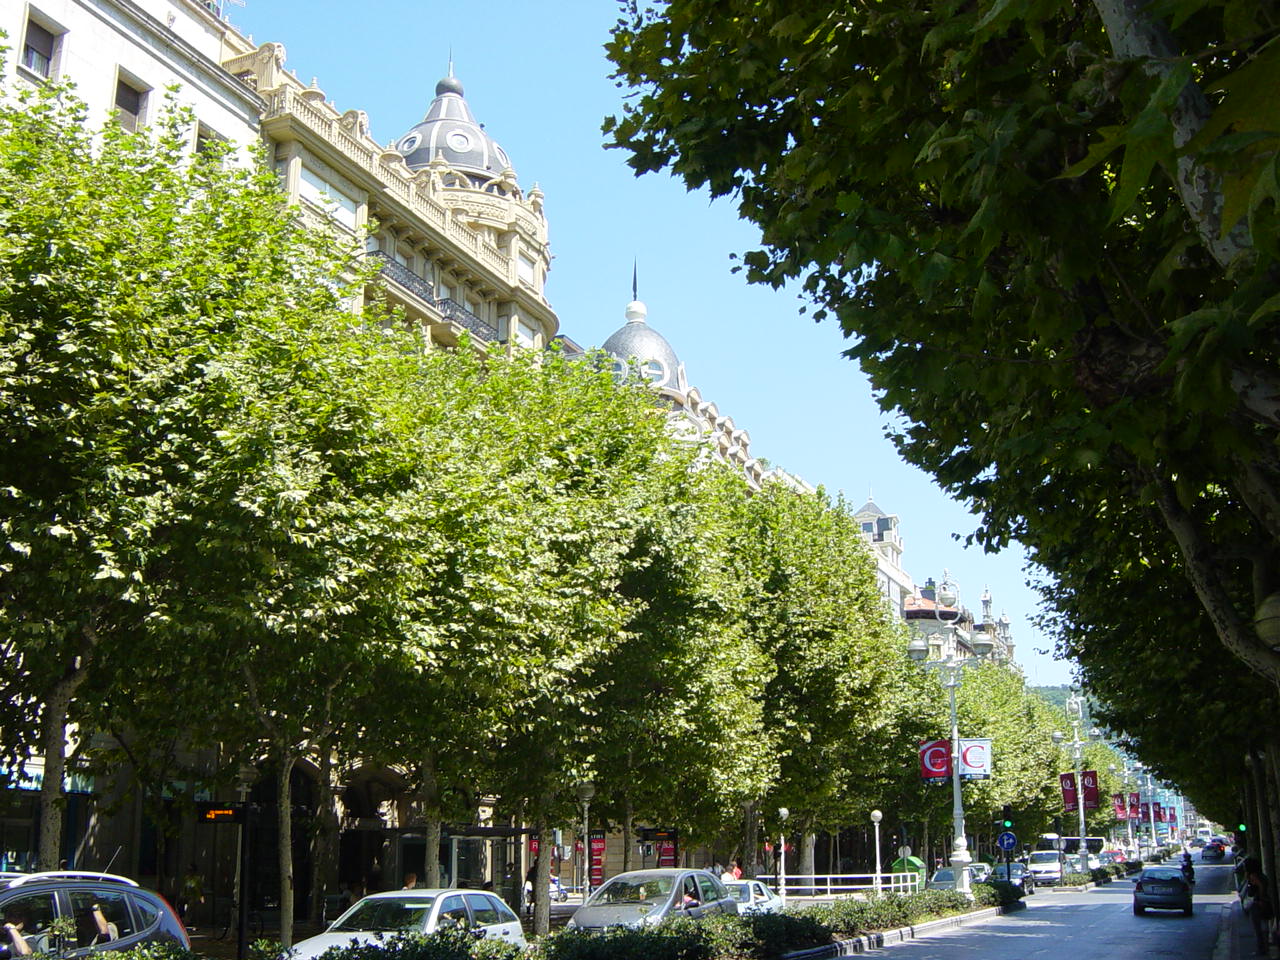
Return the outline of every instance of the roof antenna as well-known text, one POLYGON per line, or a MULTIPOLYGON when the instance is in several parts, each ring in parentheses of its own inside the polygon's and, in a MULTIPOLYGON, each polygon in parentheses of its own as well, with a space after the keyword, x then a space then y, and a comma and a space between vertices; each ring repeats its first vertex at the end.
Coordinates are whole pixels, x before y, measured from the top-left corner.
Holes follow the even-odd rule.
POLYGON ((638 260, 633 260, 633 280, 632 285, 633 301, 638 300, 638 260))

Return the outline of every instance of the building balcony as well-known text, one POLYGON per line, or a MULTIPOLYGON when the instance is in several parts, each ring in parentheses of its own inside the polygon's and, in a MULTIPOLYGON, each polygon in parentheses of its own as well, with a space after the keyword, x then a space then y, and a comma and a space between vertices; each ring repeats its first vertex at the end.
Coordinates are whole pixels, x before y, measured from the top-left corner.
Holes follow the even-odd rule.
POLYGON ((431 323, 433 327, 444 328, 438 332, 453 335, 444 337, 445 342, 456 342, 456 334, 464 329, 483 342, 490 343, 499 341, 499 331, 493 326, 450 298, 437 298, 434 284, 397 261, 385 251, 371 251, 367 254, 379 264, 381 276, 410 294, 440 317, 440 321, 431 323))

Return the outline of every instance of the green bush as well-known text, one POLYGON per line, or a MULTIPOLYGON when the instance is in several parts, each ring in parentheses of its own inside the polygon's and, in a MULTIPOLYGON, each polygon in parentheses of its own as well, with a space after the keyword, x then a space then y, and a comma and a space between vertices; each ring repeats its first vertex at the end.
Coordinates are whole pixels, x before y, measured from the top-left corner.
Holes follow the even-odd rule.
MULTIPOLYGON (((615 928, 598 933, 589 933, 569 928, 556 931, 536 942, 530 954, 538 960, 714 960, 716 939, 709 924, 682 918, 656 926, 637 929, 615 928)), ((741 923, 746 918, 724 918, 741 923)))
POLYGON ((1019 901, 1023 896, 1023 891, 1021 887, 1002 880, 998 880, 972 884, 972 888, 975 898, 975 904, 982 906, 1006 906, 1019 901))
POLYGON ((1075 872, 1071 872, 1063 875, 1059 885, 1062 886, 1082 886, 1090 882, 1092 878, 1090 874, 1075 872))

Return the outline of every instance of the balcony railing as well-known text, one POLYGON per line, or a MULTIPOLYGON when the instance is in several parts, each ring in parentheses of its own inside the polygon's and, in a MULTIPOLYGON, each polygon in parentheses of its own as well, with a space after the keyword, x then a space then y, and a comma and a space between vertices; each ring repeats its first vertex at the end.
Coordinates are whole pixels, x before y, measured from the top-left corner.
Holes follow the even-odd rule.
POLYGON ((434 284, 405 267, 384 251, 370 251, 369 255, 379 261, 381 273, 432 306, 445 318, 460 325, 482 340, 495 343, 500 337, 497 329, 452 299, 436 297, 434 284))
POLYGON ((481 339, 487 342, 496 342, 499 338, 498 330, 450 298, 435 300, 435 307, 448 319, 459 324, 481 339))
POLYGON ((383 251, 370 251, 369 255, 380 262, 382 273, 429 304, 436 304, 435 289, 433 284, 394 259, 391 255, 383 251))

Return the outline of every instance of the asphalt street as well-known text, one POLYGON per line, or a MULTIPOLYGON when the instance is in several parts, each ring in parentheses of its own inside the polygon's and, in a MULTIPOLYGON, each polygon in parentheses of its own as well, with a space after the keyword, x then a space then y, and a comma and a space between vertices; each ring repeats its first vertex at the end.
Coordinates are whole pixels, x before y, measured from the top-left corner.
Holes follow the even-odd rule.
POLYGON ((984 923, 947 930, 925 938, 887 946, 868 953, 900 960, 1061 960, 1068 950, 1079 956, 1104 956, 1111 960, 1158 960, 1165 957, 1180 960, 1209 960, 1213 955, 1224 908, 1236 902, 1229 865, 1197 864, 1193 915, 1187 918, 1179 911, 1148 911, 1144 917, 1132 914, 1132 881, 1117 881, 1083 892, 1043 888, 1026 900, 1027 908, 984 923))

